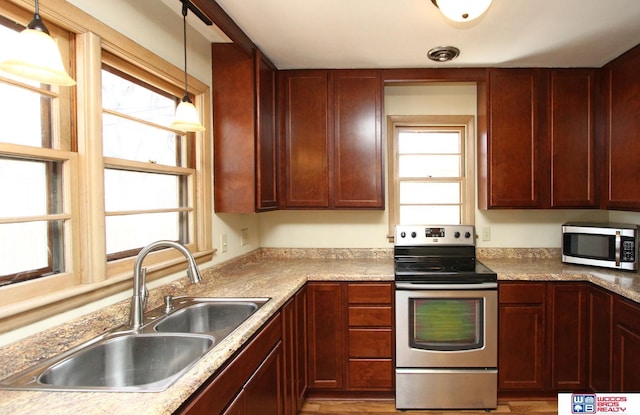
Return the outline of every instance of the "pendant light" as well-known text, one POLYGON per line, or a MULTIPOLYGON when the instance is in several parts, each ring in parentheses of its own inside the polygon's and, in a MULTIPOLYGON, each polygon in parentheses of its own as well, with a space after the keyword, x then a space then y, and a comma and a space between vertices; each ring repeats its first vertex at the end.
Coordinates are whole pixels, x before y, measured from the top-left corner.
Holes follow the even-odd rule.
POLYGON ((39 2, 35 0, 35 10, 33 20, 28 24, 26 29, 21 32, 12 46, 13 50, 9 57, 0 63, 0 71, 6 72, 24 78, 46 84, 64 86, 72 86, 77 83, 69 76, 64 67, 60 52, 55 42, 51 37, 39 14, 39 2))
POLYGON ((184 95, 176 110, 174 121, 171 123, 170 128, 186 132, 205 131, 204 127, 200 122, 197 110, 191 101, 188 94, 187 73, 187 53, 186 30, 186 18, 188 10, 188 0, 182 0, 183 32, 184 60, 184 95))
POLYGON ((490 6, 493 0, 431 0, 434 5, 439 8, 442 14, 449 19, 458 22, 467 22, 476 19, 486 12, 486 11, 490 6))

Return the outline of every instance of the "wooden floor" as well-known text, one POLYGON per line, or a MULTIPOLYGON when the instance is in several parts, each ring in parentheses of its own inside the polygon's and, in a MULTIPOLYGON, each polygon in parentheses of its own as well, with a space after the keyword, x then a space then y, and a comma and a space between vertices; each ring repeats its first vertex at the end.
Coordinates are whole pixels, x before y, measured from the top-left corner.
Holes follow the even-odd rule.
POLYGON ((547 401, 499 401, 497 409, 487 412, 483 410, 448 410, 444 411, 432 410, 412 410, 404 411, 396 410, 394 401, 369 401, 347 400, 331 400, 309 399, 304 403, 302 408, 298 415, 310 415, 323 414, 346 415, 364 414, 383 415, 401 414, 410 415, 455 415, 459 414, 470 415, 485 415, 488 413, 531 415, 544 415, 557 414, 557 401, 553 400, 547 401))

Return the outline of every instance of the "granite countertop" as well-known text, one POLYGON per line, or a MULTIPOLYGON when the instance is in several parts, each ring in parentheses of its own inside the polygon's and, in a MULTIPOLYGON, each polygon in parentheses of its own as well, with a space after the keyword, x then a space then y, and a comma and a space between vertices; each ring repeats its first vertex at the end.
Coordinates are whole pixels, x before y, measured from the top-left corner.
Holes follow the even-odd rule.
MULTIPOLYGON (((160 306, 164 295, 175 295, 221 297, 271 297, 269 301, 235 331, 217 345, 171 387, 161 393, 53 392, 0 390, 0 413, 12 414, 49 415, 74 413, 95 414, 172 414, 186 400, 250 338, 299 289, 308 281, 393 281, 393 263, 391 250, 331 250, 327 251, 319 250, 272 250, 263 248, 251 254, 203 271, 203 283, 191 286, 186 277, 165 286, 151 290, 147 310, 160 306)), ((125 324, 128 318, 129 302, 123 301, 80 318, 0 348, 0 379, 86 341, 108 330, 125 324)), ((480 260, 498 273, 498 280, 589 281, 640 303, 640 280, 637 273, 626 273, 567 265, 555 257, 507 258, 488 254, 480 260)))

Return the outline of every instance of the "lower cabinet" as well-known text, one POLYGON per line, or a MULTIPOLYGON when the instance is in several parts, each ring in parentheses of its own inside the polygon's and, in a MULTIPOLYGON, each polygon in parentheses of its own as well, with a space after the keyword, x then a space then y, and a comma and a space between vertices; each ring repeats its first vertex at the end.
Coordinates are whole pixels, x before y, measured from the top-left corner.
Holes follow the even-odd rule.
POLYGON ((612 386, 614 391, 627 392, 640 392, 640 348, 640 306, 637 304, 622 298, 616 297, 614 305, 614 313, 612 363, 612 386))
POLYGON ((310 282, 308 286, 308 342, 309 388, 311 393, 327 395, 349 393, 390 392, 394 390, 394 368, 393 357, 394 353, 393 318, 393 284, 385 282, 381 283, 310 282))
POLYGON ((282 307, 283 328, 284 380, 283 396, 284 398, 283 415, 293 415, 297 414, 302 405, 307 389, 307 340, 306 317, 307 299, 305 286, 282 307))
POLYGON ((551 396, 561 392, 640 392, 640 329, 640 305, 587 282, 509 282, 499 283, 499 393, 503 396, 551 396))
POLYGON ((278 415, 282 414, 282 390, 283 380, 282 344, 281 340, 282 326, 282 319, 280 313, 273 317, 252 341, 223 369, 218 373, 185 403, 176 413, 182 415, 205 415, 226 414, 243 415, 253 414, 278 415))
POLYGON ((545 320, 545 283, 500 282, 499 287, 499 308, 498 367, 498 386, 499 392, 519 391, 543 391, 547 385, 545 381, 547 376, 545 368, 547 364, 544 351, 546 333, 545 320))

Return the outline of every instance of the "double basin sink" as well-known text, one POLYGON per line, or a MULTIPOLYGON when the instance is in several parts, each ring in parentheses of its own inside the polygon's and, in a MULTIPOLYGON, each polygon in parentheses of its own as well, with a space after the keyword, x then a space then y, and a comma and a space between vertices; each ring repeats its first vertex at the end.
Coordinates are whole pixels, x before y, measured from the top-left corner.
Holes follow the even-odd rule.
POLYGON ((167 300, 167 305, 154 309, 148 313, 145 324, 139 332, 132 331, 125 327, 117 329, 99 336, 66 352, 0 381, 0 389, 68 391, 105 391, 156 392, 164 390, 172 384, 206 354, 267 302, 269 298, 211 298, 180 297, 167 300))

